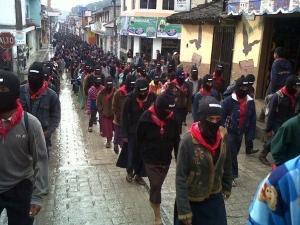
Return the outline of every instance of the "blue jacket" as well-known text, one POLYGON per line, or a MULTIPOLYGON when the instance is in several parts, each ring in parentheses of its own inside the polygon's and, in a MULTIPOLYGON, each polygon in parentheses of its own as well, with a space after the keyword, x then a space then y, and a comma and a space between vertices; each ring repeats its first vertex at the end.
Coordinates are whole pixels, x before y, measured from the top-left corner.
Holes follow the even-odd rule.
POLYGON ((273 62, 271 70, 271 92, 274 93, 284 86, 285 84, 286 79, 292 74, 292 66, 290 62, 286 59, 277 59, 273 62))
POLYGON ((239 128, 240 112, 239 101, 238 103, 237 97, 235 93, 232 94, 232 95, 225 98, 222 103, 222 125, 226 127, 228 131, 229 134, 242 134, 246 132, 251 140, 255 138, 256 124, 256 116, 255 103, 253 99, 248 94, 247 97, 247 110, 243 128, 239 128))
MULTIPOLYGON (((198 108, 199 103, 203 96, 199 93, 201 92, 197 92, 194 96, 193 100, 192 109, 192 114, 193 120, 194 122, 199 121, 199 115, 197 114, 198 108)), ((211 92, 211 96, 216 98, 218 101, 219 93, 214 89, 212 89, 211 92)))
POLYGON ((38 118, 42 126, 43 130, 48 132, 49 138, 51 135, 59 125, 61 117, 61 113, 60 102, 58 97, 56 93, 52 90, 50 88, 33 102, 32 103, 30 99, 29 88, 28 84, 25 84, 20 86, 20 98, 24 111, 31 113, 33 115, 38 118))

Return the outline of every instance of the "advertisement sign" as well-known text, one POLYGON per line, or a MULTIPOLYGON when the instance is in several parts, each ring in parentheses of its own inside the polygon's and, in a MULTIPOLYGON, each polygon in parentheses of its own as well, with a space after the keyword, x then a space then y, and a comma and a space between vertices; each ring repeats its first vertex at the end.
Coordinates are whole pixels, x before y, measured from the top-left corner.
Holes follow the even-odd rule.
POLYGON ((191 7, 191 0, 174 0, 174 10, 175 12, 179 12, 190 11, 191 7))
POLYGON ((298 0, 229 0, 228 3, 227 9, 227 13, 230 15, 238 15, 242 14, 253 15, 274 14, 282 13, 286 14, 289 13, 300 12, 300 1, 298 0))
POLYGON ((16 44, 17 46, 21 45, 25 45, 26 43, 26 33, 23 31, 16 31, 16 35, 15 38, 16 44))
POLYGON ((165 38, 169 38, 180 39, 181 37, 181 25, 179 24, 171 24, 167 23, 165 18, 158 18, 157 29, 157 37, 165 38))
POLYGON ((12 48, 15 43, 15 38, 12 33, 7 32, 3 32, 1 33, 0 34, 0 48, 7 49, 12 48))
POLYGON ((156 36, 157 22, 157 18, 149 17, 129 17, 128 26, 128 34, 132 36, 138 36, 142 37, 155 38, 156 36))

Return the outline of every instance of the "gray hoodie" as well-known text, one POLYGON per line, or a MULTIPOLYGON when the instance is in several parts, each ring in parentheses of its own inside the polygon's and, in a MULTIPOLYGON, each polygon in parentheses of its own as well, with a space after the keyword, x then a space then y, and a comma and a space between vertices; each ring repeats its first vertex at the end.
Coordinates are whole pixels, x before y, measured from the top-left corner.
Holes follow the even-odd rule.
MULTIPOLYGON (((48 158, 44 135, 41 125, 37 118, 27 112, 28 118, 28 132, 27 132, 24 120, 24 115, 21 122, 10 130, 6 136, 2 137, 0 135, 0 155, 1 159, 0 168, 0 194, 5 192, 15 187, 19 183, 24 180, 27 179, 33 182, 33 191, 31 203, 32 204, 42 205, 42 199, 48 190, 48 158)), ((3 121, 5 125, 8 121, 3 121)))

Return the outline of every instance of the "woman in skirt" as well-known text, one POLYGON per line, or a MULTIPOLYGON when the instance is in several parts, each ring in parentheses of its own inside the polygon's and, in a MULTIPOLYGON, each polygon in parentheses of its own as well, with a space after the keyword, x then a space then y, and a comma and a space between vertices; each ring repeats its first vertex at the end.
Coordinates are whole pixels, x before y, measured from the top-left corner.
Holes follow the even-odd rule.
POLYGON ((158 96, 155 102, 148 110, 144 112, 139 121, 137 128, 137 132, 138 148, 141 152, 146 171, 150 184, 150 203, 155 215, 155 225, 162 224, 160 215, 161 193, 161 189, 170 165, 172 157, 172 151, 174 148, 176 155, 180 138, 178 126, 173 116, 173 110, 175 106, 175 96, 167 93, 158 96))
POLYGON ((232 183, 230 151, 227 151, 226 144, 226 132, 225 128, 220 129, 221 115, 222 107, 214 97, 207 96, 202 98, 199 104, 197 112, 199 116, 199 121, 192 124, 190 132, 186 133, 181 140, 177 159, 176 178, 176 200, 174 220, 174 225, 227 225, 227 221, 224 200, 230 196, 232 183))
POLYGON ((101 132, 100 130, 101 135, 107 139, 106 145, 106 149, 111 147, 111 142, 113 135, 113 120, 112 101, 115 90, 113 86, 113 81, 111 77, 107 77, 105 80, 105 88, 98 94, 97 99, 97 106, 99 113, 101 116, 101 132))

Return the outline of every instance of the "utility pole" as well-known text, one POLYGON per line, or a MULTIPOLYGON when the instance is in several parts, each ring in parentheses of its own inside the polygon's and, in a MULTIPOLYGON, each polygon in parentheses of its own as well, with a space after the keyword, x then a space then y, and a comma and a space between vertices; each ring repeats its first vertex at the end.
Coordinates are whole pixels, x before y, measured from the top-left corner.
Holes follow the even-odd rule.
MULTIPOLYGON (((23 28, 22 14, 21 1, 22 0, 15 0, 15 10, 16 26, 16 34, 19 30, 21 32, 23 28)), ((19 75, 20 71, 20 49, 18 45, 17 47, 17 72, 19 75)))
POLYGON ((118 38, 117 29, 116 18, 117 20, 116 15, 116 0, 112 0, 113 6, 113 13, 114 21, 113 19, 114 23, 114 43, 115 41, 114 45, 115 47, 114 51, 115 49, 114 53, 116 57, 117 55, 117 48, 118 50, 117 46, 118 46, 117 40, 118 38))

